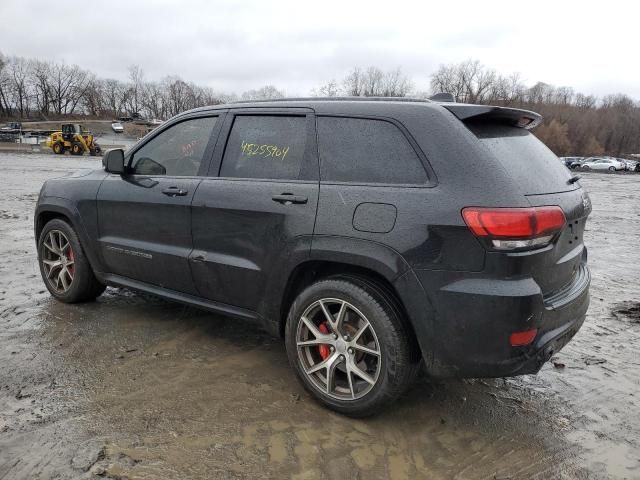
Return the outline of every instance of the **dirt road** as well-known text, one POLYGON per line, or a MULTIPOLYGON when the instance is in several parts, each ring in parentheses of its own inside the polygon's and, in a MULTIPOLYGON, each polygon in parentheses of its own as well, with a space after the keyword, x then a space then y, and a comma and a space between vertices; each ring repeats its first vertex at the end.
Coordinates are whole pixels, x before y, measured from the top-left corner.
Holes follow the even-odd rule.
POLYGON ((507 379, 419 383, 391 410, 369 420, 353 420, 325 411, 310 399, 296 381, 287 363, 283 345, 253 325, 112 287, 96 302, 69 307, 50 298, 39 276, 32 230, 33 208, 43 180, 82 168, 97 168, 100 160, 85 158, 0 154, 0 479, 65 478, 155 479, 246 478, 348 479, 640 478, 640 176, 584 174, 582 183, 590 192, 594 209, 586 234, 593 277, 592 304, 583 330, 538 375, 507 379))

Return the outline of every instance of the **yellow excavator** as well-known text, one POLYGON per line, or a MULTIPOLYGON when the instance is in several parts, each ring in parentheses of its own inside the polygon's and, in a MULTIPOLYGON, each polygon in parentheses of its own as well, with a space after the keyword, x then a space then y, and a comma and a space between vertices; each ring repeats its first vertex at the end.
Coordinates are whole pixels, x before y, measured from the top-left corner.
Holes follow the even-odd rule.
POLYGON ((52 132, 48 139, 47 144, 56 154, 63 154, 68 150, 74 155, 82 155, 86 152, 93 156, 100 154, 101 149, 95 141, 93 134, 91 132, 83 130, 81 124, 62 124, 62 131, 52 132))

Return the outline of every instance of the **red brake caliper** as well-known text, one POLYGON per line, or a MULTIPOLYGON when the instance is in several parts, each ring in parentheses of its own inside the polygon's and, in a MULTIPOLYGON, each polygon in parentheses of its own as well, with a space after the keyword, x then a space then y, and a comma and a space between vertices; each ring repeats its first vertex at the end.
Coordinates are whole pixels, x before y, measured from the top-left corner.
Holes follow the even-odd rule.
MULTIPOLYGON (((70 246, 69 249, 69 253, 67 257, 68 260, 72 262, 74 261, 74 255, 73 251, 70 246)), ((74 268, 74 264, 72 264, 68 266, 68 269, 73 276, 74 268)))
MULTIPOLYGON (((325 344, 321 344, 318 348, 320 356, 321 356, 323 360, 324 360, 329 357, 330 353, 330 350, 329 345, 325 344)), ((324 334, 328 334, 330 332, 326 322, 320 324, 318 328, 320 332, 324 334)))

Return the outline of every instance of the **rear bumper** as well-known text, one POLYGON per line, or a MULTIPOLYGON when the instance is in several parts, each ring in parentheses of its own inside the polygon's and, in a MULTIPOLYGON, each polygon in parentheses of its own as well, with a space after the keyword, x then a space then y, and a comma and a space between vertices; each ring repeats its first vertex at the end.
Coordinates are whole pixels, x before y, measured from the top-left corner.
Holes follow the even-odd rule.
MULTIPOLYGON (((433 314, 432 339, 418 339, 423 347, 428 341, 431 352, 424 356, 429 374, 435 377, 499 377, 536 373, 549 358, 565 346, 583 324, 589 304, 590 275, 586 263, 582 263, 572 282, 561 290, 548 297, 543 296, 539 287, 532 278, 524 278, 505 280, 488 278, 477 275, 452 281, 430 291, 434 310, 433 314), (511 346, 510 334, 527 330, 538 329, 533 342, 525 346, 511 346)), ((423 285, 433 281, 428 272, 415 272, 423 285)))

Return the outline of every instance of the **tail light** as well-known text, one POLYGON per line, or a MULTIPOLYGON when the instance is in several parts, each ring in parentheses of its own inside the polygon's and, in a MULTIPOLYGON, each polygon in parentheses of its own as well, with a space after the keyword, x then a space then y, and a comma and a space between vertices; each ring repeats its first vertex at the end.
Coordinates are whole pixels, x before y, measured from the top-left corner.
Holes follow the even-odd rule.
POLYGON ((495 208, 467 207, 462 210, 462 215, 465 222, 476 237, 490 242, 490 246, 497 250, 512 250, 538 248, 549 244, 566 223, 565 215, 559 206, 545 206, 543 207, 517 208, 495 208))

